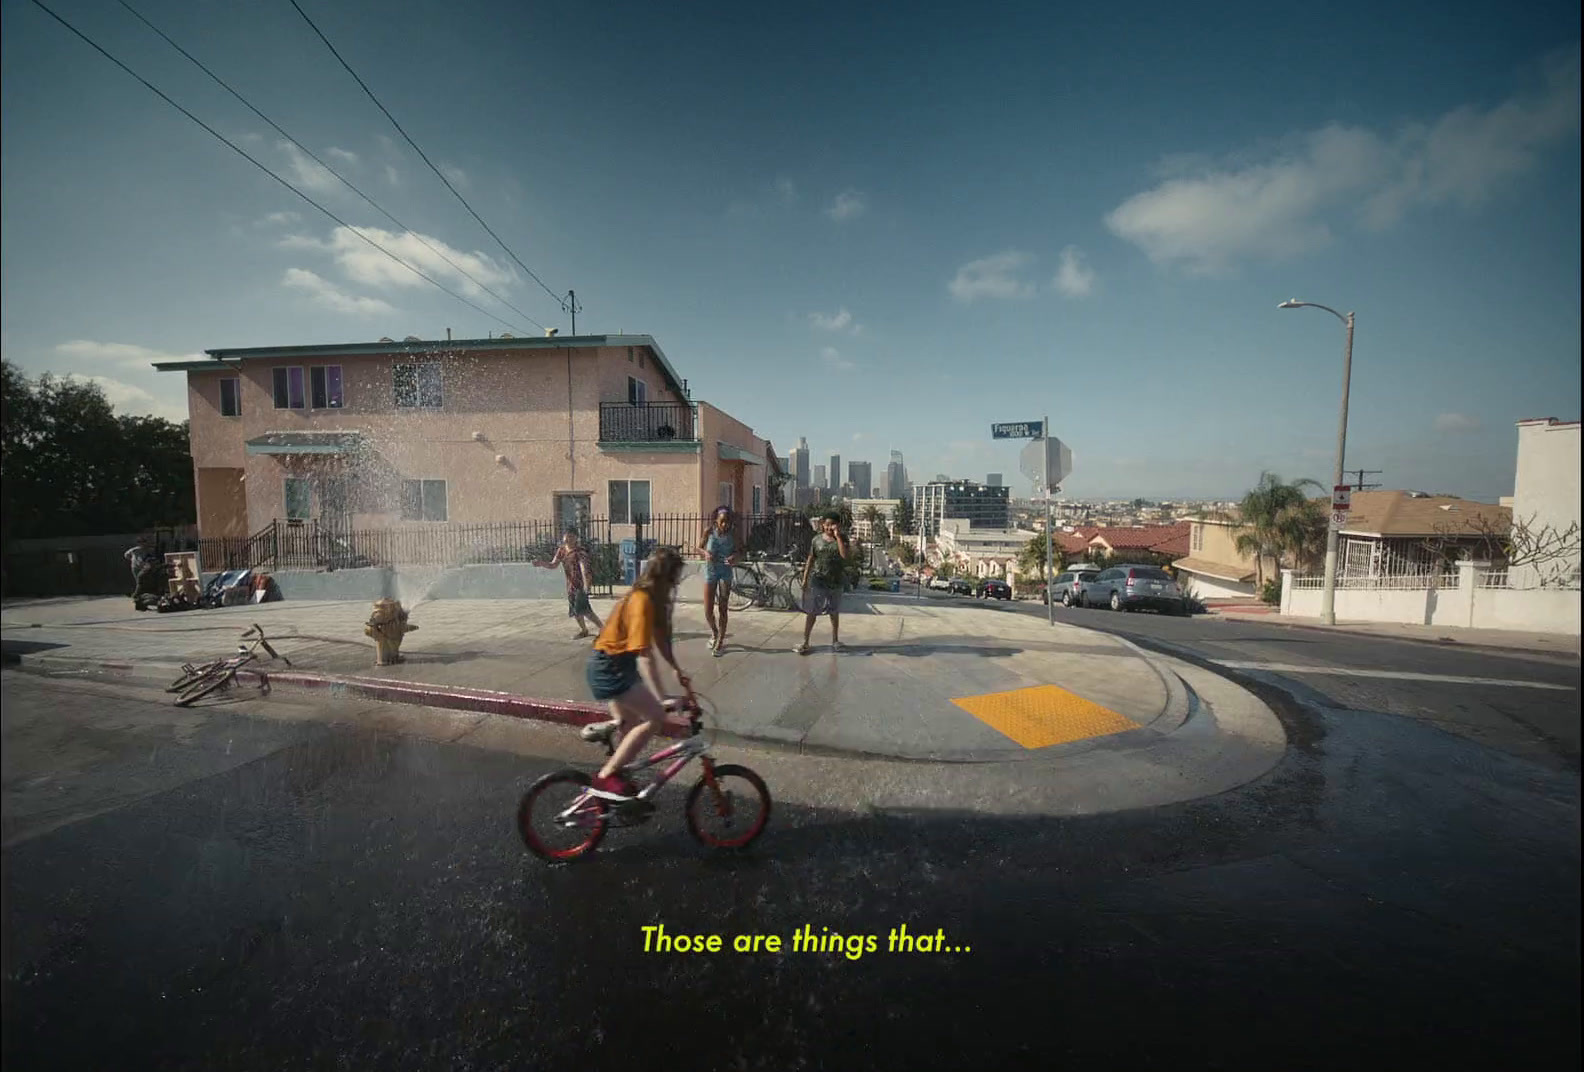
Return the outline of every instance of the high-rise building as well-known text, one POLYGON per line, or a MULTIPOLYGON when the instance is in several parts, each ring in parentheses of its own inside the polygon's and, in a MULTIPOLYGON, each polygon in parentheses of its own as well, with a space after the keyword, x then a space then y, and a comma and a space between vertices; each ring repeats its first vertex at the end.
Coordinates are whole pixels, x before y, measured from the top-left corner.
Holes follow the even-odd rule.
POLYGON ((813 473, 811 486, 822 490, 825 490, 828 486, 825 464, 818 464, 813 466, 813 473))
POLYGON ((893 449, 890 453, 890 461, 887 468, 886 491, 886 498, 900 498, 908 494, 909 488, 902 452, 893 449))
POLYGON ((828 477, 828 487, 830 491, 837 492, 842 482, 841 477, 841 458, 839 454, 833 453, 829 456, 828 477))
POLYGON ((990 487, 999 487, 1003 486, 1003 474, 999 473, 987 473, 986 485, 990 487))
POLYGON ((964 480, 916 485, 913 489, 915 521, 919 532, 927 537, 939 534, 942 522, 948 519, 963 519, 968 521, 970 528, 1007 529, 1009 516, 1009 488, 995 487, 964 480))
POLYGON ((862 498, 870 497, 873 487, 872 464, 866 461, 850 461, 848 465, 848 481, 853 485, 855 497, 862 498))
POLYGON ((791 452, 791 460, 792 470, 796 478, 796 485, 799 489, 810 487, 810 454, 806 438, 800 437, 798 447, 791 452))

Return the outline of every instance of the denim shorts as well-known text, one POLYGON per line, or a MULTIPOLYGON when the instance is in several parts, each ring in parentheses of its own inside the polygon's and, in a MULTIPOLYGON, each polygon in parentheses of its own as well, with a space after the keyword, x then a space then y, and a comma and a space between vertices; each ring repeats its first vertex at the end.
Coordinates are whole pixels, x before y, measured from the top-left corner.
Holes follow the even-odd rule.
POLYGON ((619 698, 641 682, 637 653, 626 653, 614 656, 594 649, 590 655, 586 670, 587 680, 594 700, 606 701, 619 698))
POLYGON ((723 582, 730 583, 733 578, 733 567, 724 563, 707 563, 705 569, 705 579, 707 583, 718 584, 723 582))
POLYGON ((594 616, 587 591, 580 588, 569 590, 567 594, 568 604, 568 617, 594 616))

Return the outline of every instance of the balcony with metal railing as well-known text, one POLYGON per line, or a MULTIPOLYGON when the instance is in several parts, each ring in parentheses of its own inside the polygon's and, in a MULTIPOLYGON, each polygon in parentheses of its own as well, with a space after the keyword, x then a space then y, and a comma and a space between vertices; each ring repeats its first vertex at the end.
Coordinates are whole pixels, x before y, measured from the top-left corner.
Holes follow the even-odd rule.
POLYGON ((600 403, 598 447, 610 451, 663 451, 696 453, 700 451, 697 403, 690 402, 618 402, 600 403))

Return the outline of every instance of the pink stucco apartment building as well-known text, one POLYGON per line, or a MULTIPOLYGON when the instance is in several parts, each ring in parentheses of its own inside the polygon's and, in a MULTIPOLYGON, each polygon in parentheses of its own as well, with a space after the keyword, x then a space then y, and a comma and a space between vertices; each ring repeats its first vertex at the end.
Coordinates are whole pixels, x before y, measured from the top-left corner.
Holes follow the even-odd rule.
POLYGON ((617 538, 641 515, 705 514, 723 501, 750 515, 768 511, 767 466, 775 466, 773 449, 749 427, 705 402, 695 400, 651 335, 577 336, 362 343, 207 350, 206 359, 155 364, 157 369, 186 374, 199 530, 203 538, 248 536, 279 519, 328 522, 346 530, 528 520, 571 524, 587 518, 607 518, 617 538))

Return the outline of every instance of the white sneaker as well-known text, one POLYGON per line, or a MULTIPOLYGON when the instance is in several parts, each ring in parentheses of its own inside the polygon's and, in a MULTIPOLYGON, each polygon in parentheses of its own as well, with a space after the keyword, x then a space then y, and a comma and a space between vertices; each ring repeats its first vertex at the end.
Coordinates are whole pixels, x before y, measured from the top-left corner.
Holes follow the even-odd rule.
POLYGON ((795 654, 806 655, 811 651, 810 646, 806 643, 801 643, 792 649, 795 654))

